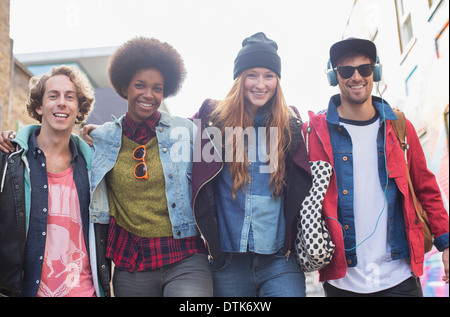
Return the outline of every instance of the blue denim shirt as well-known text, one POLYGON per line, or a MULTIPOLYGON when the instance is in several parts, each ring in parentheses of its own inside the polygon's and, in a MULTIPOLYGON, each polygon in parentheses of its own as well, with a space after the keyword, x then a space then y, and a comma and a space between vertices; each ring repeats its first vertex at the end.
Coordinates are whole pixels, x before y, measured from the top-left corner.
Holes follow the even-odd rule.
MULTIPOLYGON (((46 163, 46 159, 44 154, 39 148, 36 142, 36 136, 41 129, 37 129, 34 133, 31 133, 28 143, 29 147, 26 155, 30 170, 31 196, 31 201, 29 217, 29 223, 24 263, 24 275, 23 284, 24 296, 29 297, 33 297, 37 294, 40 282, 45 252, 47 227, 48 193, 48 187, 46 163)), ((77 190, 84 233, 84 241, 86 241, 86 248, 89 252, 88 238, 89 218, 88 214, 89 196, 89 180, 86 161, 82 154, 78 150, 73 140, 71 140, 70 145, 72 156, 71 164, 73 167, 73 175, 77 190)))
MULTIPOLYGON (((326 118, 330 134, 330 138, 333 150, 334 168, 337 176, 338 198, 338 219, 344 230, 344 241, 346 252, 346 258, 350 267, 357 266, 357 261, 356 242, 353 206, 353 168, 352 141, 350 136, 345 127, 340 124, 337 108, 341 104, 340 95, 336 95, 331 98, 328 109, 326 118), (345 155, 348 159, 345 165, 343 158, 345 155), (342 193, 346 190, 347 194, 342 193)), ((391 256, 393 260, 405 258, 409 257, 409 249, 406 235, 401 196, 394 179, 389 178, 386 193, 386 197, 388 204, 388 232, 390 238, 391 256)), ((377 139, 378 157, 378 167, 380 182, 385 190, 387 173, 385 165, 384 144, 384 126, 385 120, 396 120, 397 117, 390 107, 389 104, 377 97, 373 97, 373 104, 380 117, 380 126, 377 139)))
POLYGON ((285 225, 283 197, 272 197, 270 187, 270 173, 261 173, 260 167, 267 165, 260 160, 259 151, 262 150, 265 154, 266 142, 259 143, 259 134, 258 127, 263 127, 264 111, 259 113, 255 119, 256 149, 247 148, 247 151, 252 150, 256 157, 249 156, 248 172, 251 180, 246 186, 245 191, 237 190, 235 201, 231 196, 233 181, 227 164, 225 164, 215 183, 215 190, 218 218, 219 237, 222 251, 227 252, 254 252, 260 254, 275 254, 283 247, 285 230, 285 225))
MULTIPOLYGON (((158 142, 160 157, 165 177, 166 195, 174 239, 180 239, 199 235, 191 205, 191 185, 193 142, 197 127, 189 120, 173 116, 162 111, 159 125, 156 129, 156 135, 158 142)), ((118 119, 113 116, 113 122, 106 123, 96 129, 92 132, 94 152, 92 157, 91 176, 91 185, 90 221, 94 223, 109 224, 110 218, 110 213, 105 175, 114 167, 121 147, 122 131, 122 123, 124 116, 118 119)))

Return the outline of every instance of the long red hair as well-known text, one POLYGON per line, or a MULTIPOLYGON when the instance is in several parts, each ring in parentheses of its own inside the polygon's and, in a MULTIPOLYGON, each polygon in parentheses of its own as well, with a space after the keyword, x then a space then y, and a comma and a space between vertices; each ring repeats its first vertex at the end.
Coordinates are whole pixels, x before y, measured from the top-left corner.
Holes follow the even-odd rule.
MULTIPOLYGON (((248 159, 246 151, 236 151, 236 140, 244 138, 243 132, 246 128, 254 126, 253 117, 245 107, 246 101, 244 95, 244 80, 249 71, 247 70, 237 77, 230 91, 224 100, 218 102, 218 104, 212 115, 215 121, 215 125, 221 128, 222 135, 225 135, 225 128, 230 127, 234 128, 238 127, 243 129, 236 133, 236 137, 231 140, 225 140, 226 143, 232 141, 232 144, 225 144, 222 146, 232 146, 234 158, 232 162, 227 162, 233 182, 232 191, 232 195, 235 200, 238 188, 245 192, 245 186, 250 180, 248 169, 248 159)), ((278 151, 269 153, 270 162, 277 162, 275 171, 271 173, 270 184, 271 191, 273 196, 282 196, 285 180, 286 168, 285 159, 287 150, 291 141, 291 136, 289 120, 291 114, 284 97, 280 84, 280 80, 277 76, 277 86, 275 94, 269 102, 270 111, 265 125, 267 129, 267 143, 270 139, 270 128, 278 128, 278 151)))

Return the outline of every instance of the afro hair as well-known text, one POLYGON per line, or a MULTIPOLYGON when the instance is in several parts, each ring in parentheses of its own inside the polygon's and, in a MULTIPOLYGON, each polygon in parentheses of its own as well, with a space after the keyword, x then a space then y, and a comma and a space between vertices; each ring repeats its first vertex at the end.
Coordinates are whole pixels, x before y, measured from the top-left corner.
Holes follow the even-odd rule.
POLYGON ((137 37, 128 41, 118 48, 116 52, 110 58, 108 70, 109 79, 116 92, 124 99, 128 98, 123 94, 122 89, 128 86, 132 78, 138 70, 152 68, 158 69, 161 73, 164 79, 164 98, 176 95, 184 82, 186 75, 184 63, 179 53, 170 45, 153 38, 137 37))

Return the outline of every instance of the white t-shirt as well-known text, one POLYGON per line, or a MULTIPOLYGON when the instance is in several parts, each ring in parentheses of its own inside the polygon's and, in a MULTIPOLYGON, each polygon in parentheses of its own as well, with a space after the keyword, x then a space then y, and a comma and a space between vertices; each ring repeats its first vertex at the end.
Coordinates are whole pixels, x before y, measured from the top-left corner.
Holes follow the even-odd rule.
POLYGON ((346 276, 338 280, 330 280, 330 284, 338 288, 358 293, 373 293, 387 289, 399 284, 411 276, 410 267, 405 259, 397 260, 392 260, 388 234, 388 206, 383 189, 385 185, 380 183, 378 167, 378 159, 377 138, 380 122, 377 114, 372 120, 361 122, 344 120, 341 124, 345 127, 352 139, 353 151, 354 213, 356 241, 357 266, 348 268, 346 276))

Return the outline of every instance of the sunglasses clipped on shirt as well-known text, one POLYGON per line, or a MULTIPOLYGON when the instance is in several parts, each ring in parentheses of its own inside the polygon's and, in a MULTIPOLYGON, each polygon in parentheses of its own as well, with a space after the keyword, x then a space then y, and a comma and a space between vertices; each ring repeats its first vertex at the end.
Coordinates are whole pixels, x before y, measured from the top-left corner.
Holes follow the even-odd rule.
POLYGON ((145 162, 145 158, 146 152, 145 147, 146 146, 142 145, 138 147, 133 151, 133 158, 138 161, 142 161, 135 166, 134 170, 134 174, 135 178, 140 179, 148 179, 148 175, 147 166, 145 162))
POLYGON ((335 68, 335 69, 343 79, 348 79, 352 77, 355 71, 355 69, 357 69, 359 74, 364 77, 369 77, 373 72, 375 65, 371 64, 363 64, 356 67, 350 66, 339 66, 335 68))

